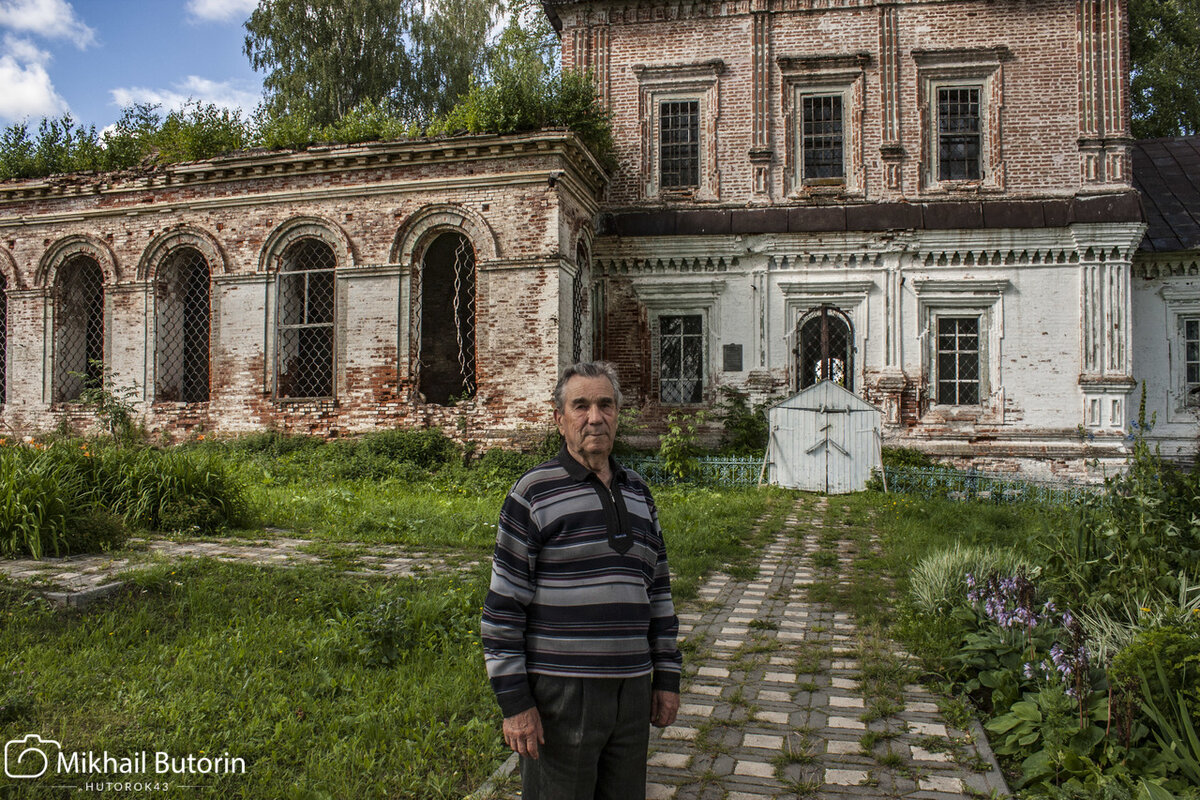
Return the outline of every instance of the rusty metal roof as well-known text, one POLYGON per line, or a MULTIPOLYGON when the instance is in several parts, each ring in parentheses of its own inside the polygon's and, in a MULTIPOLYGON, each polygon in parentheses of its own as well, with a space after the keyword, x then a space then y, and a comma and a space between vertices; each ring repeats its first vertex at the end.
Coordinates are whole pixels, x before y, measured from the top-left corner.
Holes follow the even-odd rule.
POLYGON ((1143 209, 1148 228, 1140 250, 1154 252, 1175 252, 1200 248, 1200 135, 1143 140, 1135 142, 1133 150, 1133 184, 1141 192, 1143 209))

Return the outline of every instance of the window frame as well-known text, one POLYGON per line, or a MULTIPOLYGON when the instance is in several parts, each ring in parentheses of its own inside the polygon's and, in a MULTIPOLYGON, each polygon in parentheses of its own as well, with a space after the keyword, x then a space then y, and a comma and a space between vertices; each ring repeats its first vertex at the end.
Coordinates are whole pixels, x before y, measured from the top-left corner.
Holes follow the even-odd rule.
POLYGON ((847 196, 865 195, 865 171, 863 151, 863 127, 866 68, 872 57, 864 52, 845 55, 830 55, 783 57, 777 59, 782 78, 782 105, 784 122, 784 195, 795 198, 824 195, 847 196), (837 96, 841 98, 842 116, 842 178, 805 178, 804 135, 804 103, 807 98, 837 96))
POLYGON ((1164 333, 1167 344, 1167 367, 1168 395, 1166 405, 1166 422, 1171 423, 1195 423, 1197 410, 1200 406, 1200 397, 1190 397, 1187 375, 1186 327, 1189 321, 1200 321, 1200 284, 1190 281, 1165 283, 1160 292, 1166 307, 1166 316, 1164 333))
MULTIPOLYGON (((930 375, 931 394, 935 405, 961 408, 982 407, 989 392, 987 376, 986 312, 981 309, 939 309, 930 314, 930 333, 932 352, 930 375), (960 385, 969 382, 961 380, 957 370, 953 381, 956 387, 956 402, 945 402, 942 393, 942 384, 946 382, 941 370, 941 357, 945 351, 958 354, 964 352, 959 350, 947 351, 941 350, 942 322, 950 320, 973 320, 976 325, 975 337, 976 345, 974 353, 978 375, 974 381, 976 397, 976 402, 972 403, 961 402, 960 385)), ((956 331, 955 335, 957 339, 961 334, 956 331)))
POLYGON ((663 406, 680 407, 695 406, 704 404, 708 395, 707 384, 711 371, 708 361, 710 350, 708 339, 707 314, 703 309, 671 309, 657 312, 653 319, 654 330, 654 374, 658 403, 663 406), (663 347, 664 343, 663 319, 676 318, 682 320, 693 318, 699 320, 699 333, 689 334, 683 331, 679 334, 680 342, 681 374, 676 378, 669 379, 679 382, 686 380, 682 373, 683 349, 689 336, 698 341, 700 349, 699 360, 698 390, 699 398, 695 400, 668 401, 664 399, 663 347))
MULTIPOLYGON (((155 270, 153 285, 153 301, 154 349, 153 359, 154 371, 152 402, 172 402, 190 405, 209 402, 211 398, 212 379, 213 339, 213 296, 214 278, 212 265, 208 257, 200 249, 190 245, 183 245, 173 249, 160 260, 155 270), (186 331, 181 332, 178 348, 181 352, 175 356, 164 352, 164 341, 169 338, 164 331, 162 292, 186 287, 187 281, 179 262, 189 254, 201 262, 207 274, 205 363, 206 367, 206 385, 203 400, 164 400, 160 397, 162 376, 167 369, 168 359, 186 360, 183 355, 187 348, 186 331), (163 275, 163 270, 171 270, 168 276, 163 275)), ((171 372, 175 371, 177 365, 171 364, 171 372)))
POLYGON ((1181 374, 1182 404, 1184 408, 1200 408, 1200 314, 1188 314, 1179 316, 1181 352, 1181 374), (1190 359, 1188 345, 1194 343, 1196 354, 1195 360, 1190 359), (1191 366, 1195 366, 1196 380, 1191 380, 1188 371, 1191 366), (1194 335, 1190 336, 1188 329, 1191 325, 1195 327, 1194 335))
POLYGON ((654 66, 636 65, 632 68, 639 82, 639 115, 641 130, 641 181, 644 197, 651 199, 697 200, 706 201, 719 199, 718 126, 720 104, 719 91, 720 78, 726 67, 719 58, 706 61, 687 64, 654 66), (662 132, 661 105, 669 102, 696 102, 698 114, 698 160, 696 185, 668 187, 662 184, 662 132))
POLYGON ((272 397, 275 402, 282 403, 326 402, 336 400, 338 379, 338 307, 339 259, 337 249, 322 237, 309 235, 298 237, 289 243, 280 255, 279 267, 274 273, 273 331, 273 378, 272 397), (328 328, 330 332, 330 390, 328 395, 283 395, 280 391, 282 331, 307 329, 328 328), (284 323, 282 315, 282 303, 285 275, 303 275, 304 304, 307 309, 309 302, 310 273, 329 273, 331 281, 330 296, 330 320, 326 323, 284 323), (287 269, 290 255, 295 249, 313 241, 327 248, 333 263, 329 269, 314 270, 306 269, 299 270, 287 269))
POLYGON ((1002 143, 1004 100, 1003 93, 1003 64, 1012 57, 1006 46, 991 47, 941 50, 913 50, 912 54, 917 66, 921 139, 920 186, 922 193, 971 193, 1004 191, 1005 186, 1005 170, 1002 143), (979 178, 941 178, 940 92, 958 88, 979 88, 979 178))

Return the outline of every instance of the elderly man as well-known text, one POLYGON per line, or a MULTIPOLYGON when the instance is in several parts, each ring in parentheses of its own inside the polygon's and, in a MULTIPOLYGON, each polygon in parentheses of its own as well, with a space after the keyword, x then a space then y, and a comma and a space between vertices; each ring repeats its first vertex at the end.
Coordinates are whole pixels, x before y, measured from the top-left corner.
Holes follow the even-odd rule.
POLYGON ((637 474, 621 468, 611 456, 621 399, 617 376, 611 364, 590 361, 566 368, 554 391, 554 417, 564 442, 558 457, 527 472, 514 486, 501 509, 490 589, 484 606, 482 632, 487 670, 504 717, 504 741, 520 756, 524 800, 644 799, 649 725, 670 726, 678 711, 681 659, 664 542, 649 488, 637 474))

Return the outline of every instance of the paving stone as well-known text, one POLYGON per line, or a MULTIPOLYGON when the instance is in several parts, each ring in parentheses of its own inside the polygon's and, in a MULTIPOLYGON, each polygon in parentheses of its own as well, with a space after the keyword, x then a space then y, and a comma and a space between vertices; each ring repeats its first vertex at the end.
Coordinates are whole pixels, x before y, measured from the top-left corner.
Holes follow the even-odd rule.
POLYGON ((925 702, 908 702, 905 707, 905 711, 912 713, 938 713, 938 708, 935 703, 925 702))
POLYGON ((864 703, 862 698, 858 697, 839 695, 831 695, 829 698, 829 706, 836 708, 864 708, 864 703))
POLYGON ((963 781, 959 778, 950 776, 932 775, 920 778, 918 784, 921 790, 952 793, 963 793, 963 781))
POLYGON ((950 753, 940 752, 932 752, 915 745, 910 746, 912 759, 916 761, 931 762, 950 762, 952 759, 950 753))
POLYGON ((679 710, 679 714, 683 715, 707 717, 712 715, 713 710, 713 706, 709 705, 685 703, 680 705, 679 710))
POLYGON ((767 682, 784 683, 795 683, 797 679, 795 674, 791 673, 773 672, 766 672, 763 677, 763 680, 767 682))
POLYGON ((768 659, 768 663, 772 665, 790 665, 794 663, 794 658, 785 657, 783 656, 772 656, 768 659))
POLYGON ((697 669, 697 674, 701 676, 710 677, 727 678, 730 676, 730 672, 727 668, 704 666, 697 669))
POLYGON ((908 721, 909 732, 919 735, 929 736, 948 737, 948 732, 945 725, 941 723, 937 723, 913 721, 908 721))
POLYGON ((830 716, 827 723, 830 727, 839 728, 847 730, 866 730, 866 724, 858 719, 841 716, 830 716))
POLYGON ((744 635, 748 633, 748 628, 743 626, 726 626, 721 629, 721 634, 730 636, 737 635, 744 635))
POLYGON ((770 800, 771 796, 754 793, 735 791, 726 794, 726 800, 770 800))
POLYGON ((773 750, 779 750, 783 747, 784 737, 776 735, 772 735, 748 733, 743 736, 742 745, 744 747, 763 748, 773 750))
POLYGON ((695 739, 697 733, 697 729, 685 726, 673 725, 662 730, 662 738, 672 740, 685 740, 689 741, 695 739))
POLYGON ((647 782, 646 787, 646 796, 647 800, 669 800, 675 797, 677 787, 664 784, 654 783, 647 782))
POLYGON ((861 754, 862 750, 860 743, 856 741, 831 739, 826 743, 827 747, 826 752, 830 754, 848 755, 861 754))
POLYGON ((675 769, 686 769, 691 762, 692 756, 687 754, 667 752, 659 752, 652 755, 647 762, 649 766, 660 766, 675 769))
POLYGON ((857 661, 851 660, 836 660, 831 663, 831 669, 838 670, 855 670, 859 667, 857 661))
POLYGON ((754 718, 760 721, 778 724, 787 724, 789 720, 789 714, 781 712, 759 710, 754 714, 754 718))
POLYGON ((722 687, 705 684, 694 684, 688 687, 687 691, 691 693, 715 697, 721 695, 722 687))
POLYGON ((833 677, 831 680, 831 684, 833 688, 849 689, 855 689, 858 685, 858 681, 840 677, 833 677))
POLYGON ((769 778, 774 776, 774 769, 773 765, 763 762, 744 760, 738 760, 735 765, 734 772, 735 775, 769 778))
POLYGON ((788 702, 792 699, 790 693, 776 690, 763 689, 758 691, 757 700, 768 702, 788 702))
POLYGON ((824 776, 825 783, 834 785, 849 786, 857 786, 867 779, 868 776, 866 771, 857 770, 835 769, 826 769, 824 776))
POLYGON ((714 646, 721 648, 735 649, 739 647, 744 643, 743 640, 729 639, 719 639, 714 642, 714 646))

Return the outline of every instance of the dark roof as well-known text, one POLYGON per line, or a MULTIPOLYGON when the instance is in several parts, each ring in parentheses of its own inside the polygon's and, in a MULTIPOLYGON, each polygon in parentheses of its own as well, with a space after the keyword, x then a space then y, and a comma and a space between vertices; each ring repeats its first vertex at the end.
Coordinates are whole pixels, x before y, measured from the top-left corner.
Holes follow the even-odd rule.
POLYGON ((1149 227, 1140 250, 1156 252, 1175 252, 1200 248, 1200 135, 1137 141, 1133 149, 1133 184, 1141 192, 1144 214, 1149 227))

